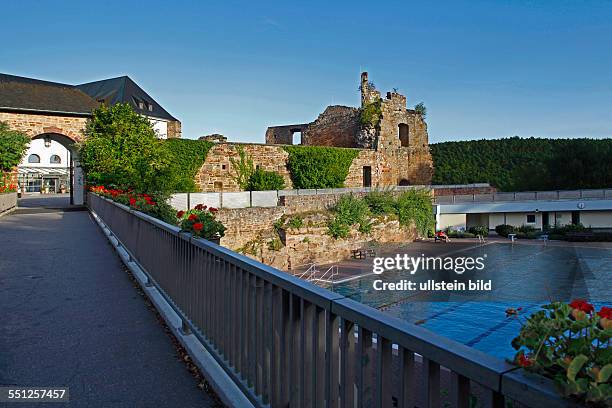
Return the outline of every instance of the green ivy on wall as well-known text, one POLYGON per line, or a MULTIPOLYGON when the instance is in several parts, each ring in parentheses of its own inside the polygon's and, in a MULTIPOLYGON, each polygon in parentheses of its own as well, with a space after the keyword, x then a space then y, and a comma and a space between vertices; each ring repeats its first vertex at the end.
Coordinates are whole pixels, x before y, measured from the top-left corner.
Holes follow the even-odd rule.
POLYGON ((310 146, 284 146, 283 148, 289 153, 288 165, 294 188, 299 189, 330 188, 342 188, 352 162, 360 152, 356 149, 352 149, 332 147, 310 146))
POLYGON ((377 127, 381 119, 382 115, 381 105, 382 103, 380 99, 376 101, 368 103, 360 109, 360 114, 359 118, 361 127, 365 129, 369 129, 377 127))
POLYGON ((164 141, 164 145, 169 151, 172 158, 173 174, 172 186, 174 192, 193 192, 199 190, 194 181, 195 177, 205 160, 208 152, 214 143, 208 141, 187 139, 169 139, 164 141))

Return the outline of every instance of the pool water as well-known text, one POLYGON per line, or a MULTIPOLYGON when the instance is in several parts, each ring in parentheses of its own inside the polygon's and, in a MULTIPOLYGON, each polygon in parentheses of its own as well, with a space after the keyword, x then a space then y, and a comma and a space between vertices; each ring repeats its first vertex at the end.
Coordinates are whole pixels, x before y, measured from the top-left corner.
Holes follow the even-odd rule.
MULTIPOLYGON (((384 311, 394 316, 417 324, 439 334, 500 358, 512 358, 515 352, 510 341, 520 332, 520 322, 516 316, 506 316, 507 308, 521 308, 521 320, 551 301, 570 301, 576 298, 584 298, 595 304, 596 308, 612 303, 609 284, 612 280, 612 249, 608 247, 591 247, 587 245, 521 244, 492 243, 483 246, 465 245, 456 249, 454 245, 449 245, 453 257, 485 257, 485 268, 481 271, 467 272, 459 276, 452 272, 418 270, 413 276, 405 271, 389 271, 379 275, 370 275, 335 285, 333 290, 346 296, 384 311), (491 280, 493 289, 489 291, 468 292, 394 291, 377 291, 372 288, 375 279, 391 282, 407 279, 414 281, 425 281, 434 277, 438 280, 471 279, 491 280)), ((426 256, 440 255, 441 246, 421 245, 413 249, 407 247, 404 252, 417 256, 422 253, 426 256)), ((379 256, 394 256, 391 254, 379 254, 379 256)))

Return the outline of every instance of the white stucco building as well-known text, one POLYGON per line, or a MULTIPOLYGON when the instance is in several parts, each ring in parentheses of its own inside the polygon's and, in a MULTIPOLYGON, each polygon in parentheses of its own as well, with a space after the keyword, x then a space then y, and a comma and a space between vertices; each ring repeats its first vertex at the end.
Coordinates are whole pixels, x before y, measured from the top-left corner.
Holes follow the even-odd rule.
POLYGON ((71 157, 69 150, 60 143, 49 138, 47 139, 35 139, 31 141, 28 149, 21 163, 18 167, 18 181, 20 186, 24 192, 38 192, 51 193, 70 192, 70 179, 69 181, 71 157))

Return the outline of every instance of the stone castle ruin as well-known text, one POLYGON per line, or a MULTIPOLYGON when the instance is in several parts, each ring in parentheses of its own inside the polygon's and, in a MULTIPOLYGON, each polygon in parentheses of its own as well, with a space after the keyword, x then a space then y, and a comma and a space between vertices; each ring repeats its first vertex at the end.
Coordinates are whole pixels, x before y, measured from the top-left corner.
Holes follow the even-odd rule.
MULTIPOLYGON (((309 123, 269 127, 266 132, 266 144, 240 144, 257 165, 265 170, 277 172, 285 178, 287 188, 292 188, 287 163, 288 154, 281 145, 292 145, 295 134, 300 133, 302 146, 327 146, 360 149, 357 157, 350 166, 349 173, 344 183, 345 187, 381 187, 403 185, 425 185, 430 183, 433 171, 433 165, 428 143, 427 125, 421 113, 407 107, 406 97, 395 91, 387 93, 384 99, 369 80, 367 72, 362 72, 361 77, 361 104, 360 108, 345 106, 329 106, 313 122, 309 123)), ((219 142, 210 150, 196 180, 202 191, 240 191, 233 177, 230 158, 238 156, 235 143, 219 142)))

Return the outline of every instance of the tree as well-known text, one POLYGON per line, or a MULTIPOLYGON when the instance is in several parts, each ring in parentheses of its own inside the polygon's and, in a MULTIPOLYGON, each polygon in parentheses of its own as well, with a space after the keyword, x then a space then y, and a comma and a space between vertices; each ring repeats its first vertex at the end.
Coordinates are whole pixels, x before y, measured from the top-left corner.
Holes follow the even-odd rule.
POLYGON ((6 172, 10 171, 20 163, 28 147, 30 140, 28 136, 21 132, 15 130, 11 130, 8 124, 4 122, 0 122, 0 172, 6 172))
POLYGON ((131 188, 140 192, 169 192, 173 176, 171 171, 169 150, 163 147, 148 119, 138 114, 127 104, 117 104, 110 107, 103 105, 94 111, 92 118, 88 121, 85 133, 86 137, 84 142, 80 145, 81 162, 87 176, 87 182, 106 185, 114 185, 121 188, 131 188))
POLYGON ((426 117, 427 113, 427 109, 423 102, 419 102, 419 103, 415 105, 414 110, 424 118, 426 117))

